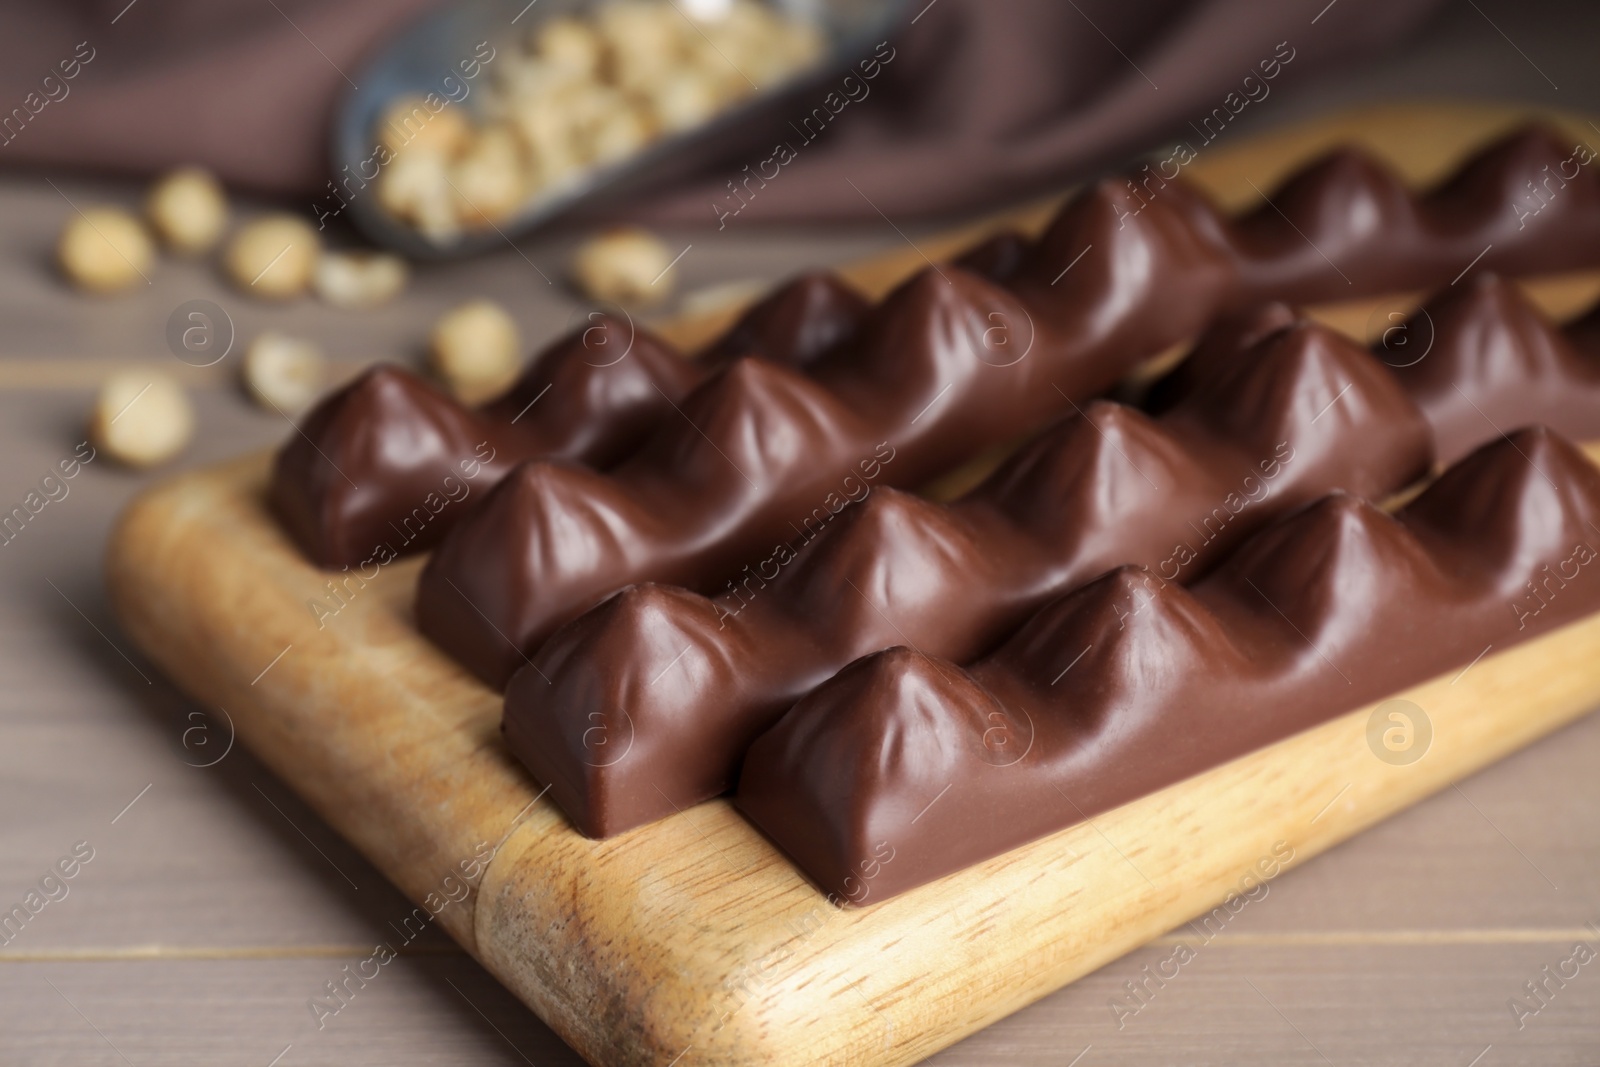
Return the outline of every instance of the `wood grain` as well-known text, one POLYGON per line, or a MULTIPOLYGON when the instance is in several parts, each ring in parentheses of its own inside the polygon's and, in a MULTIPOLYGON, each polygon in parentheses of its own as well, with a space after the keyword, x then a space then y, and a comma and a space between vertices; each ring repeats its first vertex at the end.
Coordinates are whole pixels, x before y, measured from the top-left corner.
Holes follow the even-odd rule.
MULTIPOLYGON (((113 597, 129 633, 189 691, 234 713, 242 740, 416 901, 422 901, 488 841, 499 850, 472 898, 440 915, 451 934, 594 1063, 668 1063, 690 1051, 712 1063, 910 1063, 1210 908, 1279 840, 1293 848, 1297 863, 1576 716, 1600 700, 1600 675, 1590 664, 1600 620, 1591 619, 1408 693, 1432 717, 1436 736, 1425 759, 1407 768, 1382 763, 1365 745, 1365 709, 963 873, 866 910, 836 911, 722 801, 604 843, 579 838, 498 745, 498 700, 420 639, 409 622, 415 562, 390 566, 320 628, 305 602, 324 595, 325 576, 303 564, 261 508, 266 460, 260 456, 188 476, 147 493, 129 509, 113 539, 107 566, 113 597)), ((1415 173, 1439 173, 1461 149, 1514 120, 1514 114, 1452 112, 1432 119, 1453 132, 1419 140, 1375 114, 1296 134, 1292 152, 1261 142, 1252 174, 1264 173, 1358 125, 1370 145, 1404 149, 1415 173)), ((1537 289, 1553 305, 1593 292, 1592 277, 1537 289)), ((896 268, 881 264, 857 276, 888 284, 896 268)), ((1218 151, 1210 164, 1224 181, 1229 157, 1218 151)), ((1336 312, 1363 323, 1370 306, 1336 312)))

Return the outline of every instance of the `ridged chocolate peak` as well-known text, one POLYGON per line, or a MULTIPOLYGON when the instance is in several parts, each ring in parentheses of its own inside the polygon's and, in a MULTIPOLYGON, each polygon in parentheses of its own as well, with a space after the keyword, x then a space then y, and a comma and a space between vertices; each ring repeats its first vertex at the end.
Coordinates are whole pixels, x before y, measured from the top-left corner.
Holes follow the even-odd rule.
POLYGON ((1404 511, 1409 525, 1435 544, 1456 549, 1450 558, 1480 574, 1516 574, 1566 559, 1580 543, 1600 550, 1600 515, 1593 502, 1600 499, 1600 474, 1581 449, 1544 426, 1528 426, 1478 448, 1448 469, 1428 490, 1404 511))
MULTIPOLYGON (((832 737, 819 732, 817 787, 847 796, 862 782, 836 774, 840 771, 853 770, 847 750, 873 753, 873 761, 860 768, 869 781, 872 776, 920 777, 968 753, 944 750, 948 731, 940 728, 947 719, 949 705, 941 700, 943 691, 966 682, 960 670, 951 671, 935 659, 899 645, 858 660, 837 677, 838 696, 863 708, 892 706, 904 710, 902 715, 878 717, 868 713, 853 719, 849 736, 832 737)), ((794 728, 800 737, 810 733, 808 726, 821 722, 826 713, 812 714, 807 709, 796 716, 794 728)), ((965 724, 973 735, 982 734, 983 717, 974 715, 965 724)), ((917 814, 914 809, 902 813, 908 820, 917 814)))
POLYGON ((1193 462, 1207 459, 1203 443, 1177 438, 1141 411, 1109 401, 1098 400, 1085 405, 1080 416, 1065 419, 1016 452, 969 495, 971 500, 987 502, 1016 520, 1038 529, 1092 527, 1109 517, 1129 514, 1157 499, 1168 497, 1191 475, 1193 462))
POLYGON ((1144 708, 1170 693, 1174 679, 1222 673, 1245 664, 1191 594, 1136 567, 1118 568, 1070 595, 1068 605, 1053 617, 1060 641, 1030 647, 1026 633, 1005 647, 1005 663, 990 658, 969 671, 908 648, 892 648, 857 661, 790 709, 777 726, 756 740, 747 755, 737 797, 740 810, 782 847, 813 881, 841 902, 867 905, 927 880, 929 868, 944 873, 994 855, 996 839, 1011 842, 1081 820, 1091 796, 1030 784, 1053 751, 1108 731, 1144 732, 1144 708), (1049 706, 1012 702, 1023 676, 1048 696, 1049 706), (1019 784, 1029 792, 1022 804, 1011 791, 1019 784))
POLYGON ((1491 272, 1483 272, 1439 293, 1407 321, 1407 332, 1423 338, 1432 331, 1432 349, 1427 355, 1399 353, 1386 360, 1416 396, 1441 393, 1455 385, 1470 385, 1473 390, 1490 392, 1503 386, 1567 372, 1573 357, 1553 323, 1536 307, 1519 286, 1491 272))
POLYGON ((1045 607, 994 654, 973 668, 973 677, 1013 711, 1019 677, 1053 691, 1052 696, 1080 727, 1094 727, 1109 708, 1080 700, 1081 695, 1109 688, 1120 693, 1161 693, 1182 678, 1192 678, 1243 661, 1189 591, 1140 565, 1121 565, 1045 607))
POLYGON ((1432 461, 1432 435, 1416 404, 1397 381, 1358 344, 1330 328, 1303 318, 1265 335, 1168 411, 1173 419, 1195 419, 1260 456, 1283 456, 1286 445, 1294 463, 1333 465, 1342 472, 1349 466, 1348 449, 1361 449, 1365 462, 1334 484, 1360 496, 1375 496, 1424 475, 1432 461), (1404 430, 1377 452, 1359 428, 1385 424, 1404 430))
POLYGON ((671 764, 657 759, 655 749, 672 741, 673 722, 642 723, 629 711, 660 686, 679 687, 678 671, 691 678, 707 670, 705 633, 717 629, 717 615, 705 599, 675 587, 647 584, 627 587, 559 631, 538 653, 539 670, 523 670, 514 677, 508 696, 526 709, 526 714, 502 721, 507 744, 540 781, 550 786, 552 799, 573 816, 579 831, 591 837, 606 837, 637 824, 640 809, 652 811, 684 795, 671 764), (597 652, 611 662, 605 651, 619 643, 625 644, 630 654, 620 669, 603 674, 588 670, 584 658, 597 652), (630 760, 660 770, 646 776, 607 773, 630 760), (575 705, 587 709, 580 720, 564 719, 562 712, 575 705))
MULTIPOLYGON (((1572 221, 1600 209, 1600 180, 1593 167, 1574 160, 1579 142, 1548 125, 1534 123, 1517 128, 1472 156, 1441 184, 1428 199, 1428 214, 1435 228, 1457 232, 1481 227, 1485 215, 1495 217, 1499 232, 1527 239, 1529 230, 1553 235, 1572 221)), ((1512 274, 1534 270, 1554 272, 1580 265, 1578 250, 1560 241, 1547 254, 1532 256, 1523 251, 1495 267, 1512 274)), ((1486 233, 1483 240, 1489 241, 1495 234, 1486 233)))
MULTIPOLYGON (((665 424, 647 446, 655 456, 646 466, 653 468, 664 465, 686 484, 719 485, 723 501, 736 501, 748 490, 758 493, 786 475, 811 442, 856 428, 816 382, 771 362, 744 357, 733 362, 683 401, 681 419, 665 424)), ((623 475, 639 466, 622 468, 623 475)))
POLYGON ((705 378, 706 369, 679 356, 669 345, 631 320, 596 311, 588 320, 552 343, 538 354, 507 392, 481 409, 487 419, 504 423, 523 438, 520 457, 539 456, 570 459, 597 467, 610 466, 635 450, 657 422, 668 398, 679 399, 705 378))
POLYGON ((922 595, 939 592, 943 572, 955 566, 985 572, 987 561, 972 559, 973 529, 951 509, 899 490, 880 488, 841 514, 806 551, 799 561, 786 566, 774 584, 772 599, 780 598, 797 613, 817 612, 819 617, 830 619, 838 631, 852 634, 873 633, 883 645, 916 638, 898 637, 905 629, 916 635, 932 620, 920 616, 918 605, 922 595), (893 615, 885 617, 883 604, 893 607, 893 615), (883 551, 892 544, 898 548, 893 554, 883 551))
POLYGON ((718 364, 742 356, 757 356, 788 366, 803 367, 852 336, 872 306, 860 292, 830 271, 811 271, 788 280, 744 312, 724 336, 707 349, 702 359, 718 364))
MULTIPOLYGON (((938 846, 919 840, 920 814, 942 803, 941 791, 955 780, 982 772, 986 730, 1011 727, 998 703, 964 672, 906 647, 894 647, 858 660, 790 711, 780 727, 757 740, 746 763, 738 797, 741 810, 789 853, 802 869, 841 902, 870 905, 883 893, 878 864, 916 862, 917 851, 938 846), (852 804, 851 799, 866 791, 894 801, 870 806, 852 804)), ((960 822, 975 833, 985 814, 983 804, 966 797, 960 822)), ((1003 740, 995 733, 986 736, 1000 747, 1019 734, 1013 728, 1003 740)))
POLYGON ((1329 639, 1328 628, 1352 625, 1348 604, 1373 603, 1398 594, 1413 580, 1430 581, 1433 563, 1400 523, 1371 503, 1341 492, 1324 497, 1259 534, 1228 559, 1207 579, 1216 588, 1229 591, 1242 619, 1256 618, 1286 645, 1297 646, 1305 656, 1316 656, 1315 647, 1329 639))
MULTIPOLYGON (((1085 187, 1067 203, 1030 249, 1019 271, 1030 281, 1052 284, 1065 266, 1072 263, 1089 245, 1099 243, 1104 250, 1087 255, 1102 264, 1126 257, 1129 250, 1152 247, 1167 249, 1174 255, 1172 266, 1207 261, 1226 240, 1220 226, 1220 215, 1214 204, 1194 186, 1180 179, 1169 182, 1148 199, 1124 177, 1111 175, 1085 187)), ((1139 269, 1150 270, 1155 264, 1145 263, 1139 269)), ((1159 260, 1164 270, 1168 262, 1159 260)), ((1075 266, 1066 276, 1076 273, 1075 266)))
POLYGON ((539 606, 537 581, 551 560, 572 549, 571 542, 576 537, 584 550, 625 554, 629 546, 625 538, 610 533, 604 487, 591 485, 599 475, 585 468, 553 461, 520 465, 495 486, 467 519, 451 529, 423 570, 417 590, 417 619, 424 634, 439 643, 449 642, 458 659, 474 673, 500 686, 527 660, 509 636, 539 606), (495 583, 462 583, 450 577, 470 561, 490 556, 507 565, 495 583))
MULTIPOLYGON (((1007 392, 1036 372, 1029 349, 1045 344, 1032 311, 1009 290, 954 265, 921 270, 890 292, 852 342, 816 364, 816 375, 846 406, 902 428, 895 438, 896 447, 923 453, 895 473, 899 479, 924 480, 967 457, 961 445, 944 427, 950 413, 942 402, 947 392, 973 397, 1007 392)), ((1001 435, 1003 423, 1015 427, 1019 413, 988 410, 962 429, 1001 435)), ((1042 397, 1029 399, 1029 407, 1050 403, 1042 397)))
POLYGON ((1373 288, 1372 276, 1393 277, 1392 258, 1381 248, 1385 240, 1399 234, 1413 235, 1417 230, 1417 202, 1396 172, 1366 153, 1347 147, 1336 148, 1295 172, 1270 198, 1238 223, 1242 240, 1280 251, 1297 250, 1303 255, 1329 259, 1348 276, 1363 278, 1363 288, 1373 288))
POLYGON ((508 471, 517 458, 510 436, 499 427, 483 425, 431 383, 398 366, 379 363, 321 401, 275 457, 270 500, 289 533, 316 564, 327 567, 361 564, 385 543, 399 553, 435 543, 455 513, 427 511, 428 495, 456 495, 458 484, 488 486, 508 471), (420 507, 429 518, 402 531, 399 527, 420 507))
POLYGON ((1578 351, 1517 286, 1487 271, 1450 287, 1427 302, 1399 330, 1405 344, 1387 344, 1381 338, 1376 351, 1417 400, 1434 426, 1441 460, 1452 462, 1481 442, 1530 420, 1545 422, 1580 439, 1600 434, 1600 357, 1578 351))
POLYGON ((1030 244, 1029 240, 1020 233, 1013 230, 1002 230, 983 240, 959 255, 952 261, 954 265, 999 283, 1005 283, 1015 275, 1027 254, 1030 244))
POLYGON ((1196 188, 1178 179, 1172 182, 1146 202, 1124 181, 1109 177, 1083 190, 1069 202, 1031 248, 1012 280, 1019 292, 1036 305, 1038 316, 1067 323, 1098 343, 1114 337, 1149 354, 1192 333, 1213 315, 1234 283, 1235 266, 1227 226, 1217 208, 1196 188), (1129 319, 1127 310, 1161 293, 1165 323, 1129 319), (1194 323, 1171 340, 1162 328, 1194 323))
POLYGON ((1519 125, 1476 150, 1444 177, 1431 198, 1438 203, 1462 212, 1491 206, 1502 208, 1522 189, 1527 179, 1544 165, 1557 164, 1571 152, 1570 137, 1545 122, 1534 121, 1519 125))
POLYGON ((1164 412, 1190 394, 1199 384, 1213 382, 1242 353, 1273 334, 1301 320, 1301 315, 1286 302, 1270 301, 1236 313, 1221 315, 1206 328, 1180 363, 1148 388, 1142 402, 1143 408, 1155 413, 1164 412))

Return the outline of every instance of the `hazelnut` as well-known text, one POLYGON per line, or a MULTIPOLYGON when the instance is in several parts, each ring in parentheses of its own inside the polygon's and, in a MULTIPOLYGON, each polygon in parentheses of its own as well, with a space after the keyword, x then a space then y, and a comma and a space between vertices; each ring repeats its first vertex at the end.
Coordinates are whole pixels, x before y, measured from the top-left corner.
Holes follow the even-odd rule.
POLYGON ((394 101, 386 108, 374 134, 382 144, 396 154, 431 154, 448 158, 464 147, 471 134, 470 124, 459 108, 447 102, 437 111, 432 110, 421 96, 405 96, 394 101))
POLYGON ((657 78, 683 55, 691 37, 699 37, 670 4, 623 0, 603 7, 597 16, 597 30, 606 50, 606 74, 612 83, 626 87, 643 86, 657 78))
POLYGON ((714 36, 700 42, 694 49, 692 59, 685 65, 705 80, 717 103, 718 109, 726 108, 741 98, 755 91, 750 75, 746 69, 749 64, 743 45, 724 36, 719 39, 714 36))
POLYGON ((602 56, 601 40, 589 25, 572 17, 559 17, 545 23, 535 32, 534 47, 540 59, 576 78, 591 79, 598 73, 602 56))
POLYGON ((624 102, 618 102, 592 124, 588 137, 588 154, 596 164, 602 165, 619 161, 636 152, 650 141, 650 130, 647 122, 638 111, 624 102))
POLYGON ((796 72, 814 63, 821 54, 821 37, 801 31, 806 28, 798 23, 786 27, 763 39, 748 46, 742 65, 749 76, 764 87, 778 84, 796 72))
POLYGON ((471 404, 498 394, 511 384, 519 369, 521 342, 517 324, 500 305, 487 299, 478 299, 461 305, 448 312, 435 323, 430 336, 430 357, 433 368, 459 398, 471 404))
POLYGON ((565 110, 553 99, 520 101, 515 109, 512 118, 531 166, 530 185, 531 189, 543 189, 558 185, 573 176, 581 165, 574 131, 565 110))
POLYGON ((325 252, 319 257, 314 276, 314 286, 319 297, 332 306, 348 309, 371 308, 391 301, 404 288, 408 274, 406 262, 398 256, 379 253, 339 253, 325 252))
POLYGON ((574 85, 551 102, 562 114, 576 140, 582 141, 611 114, 628 106, 627 96, 612 86, 595 84, 574 85))
POLYGON ((667 131, 679 131, 699 125, 713 116, 718 108, 718 92, 714 81, 692 68, 686 67, 674 70, 660 81, 644 89, 642 95, 660 127, 667 131))
POLYGON ((547 99, 572 86, 592 84, 592 79, 584 75, 575 74, 572 70, 538 59, 509 57, 505 66, 497 69, 495 79, 495 92, 500 98, 495 104, 514 104, 520 101, 534 99, 547 99))
POLYGON ((141 280, 147 280, 154 258, 153 246, 144 228, 136 218, 119 208, 99 206, 76 212, 68 220, 59 238, 57 252, 60 266, 67 278, 81 289, 101 293, 109 293, 125 289, 141 280))
POLYGON ((455 210, 456 195, 450 187, 448 176, 448 162, 440 156, 427 153, 401 155, 382 172, 377 190, 379 205, 399 219, 412 223, 425 237, 437 243, 447 243, 460 235, 461 226, 455 210))
POLYGON ((242 292, 271 299, 291 298, 305 291, 311 281, 319 252, 319 241, 316 233, 307 222, 294 215, 274 214, 251 221, 235 235, 227 248, 225 261, 228 273, 242 292))
POLYGON ((673 255, 667 246, 657 237, 645 230, 625 227, 611 230, 583 244, 576 252, 571 269, 572 278, 583 293, 592 300, 644 306, 661 302, 671 292, 673 255))
POLYGON ((180 254, 195 255, 209 251, 220 238, 227 222, 227 202, 221 186, 208 171, 195 167, 185 167, 170 172, 157 182, 150 192, 146 204, 146 215, 150 224, 167 247, 180 254))
POLYGON ((93 407, 89 423, 90 438, 96 448, 129 466, 148 467, 167 461, 181 451, 194 433, 194 413, 187 394, 177 381, 164 373, 129 370, 115 373, 103 382, 93 407))
POLYGON ((476 137, 471 147, 450 169, 448 180, 456 199, 455 214, 468 225, 479 226, 493 225, 510 217, 525 200, 527 184, 517 135, 509 128, 496 126, 485 130, 476 137))
POLYGON ((816 62, 824 50, 824 40, 815 24, 796 19, 788 19, 766 5, 737 0, 719 15, 701 20, 703 36, 689 42, 695 66, 715 82, 720 97, 727 102, 753 91, 751 80, 765 88, 816 62))
POLYGON ((723 14, 714 20, 719 29, 729 37, 738 40, 747 47, 758 47, 782 35, 790 26, 795 25, 767 5, 746 0, 734 0, 723 14))
POLYGON ((244 385, 261 406, 288 416, 296 415, 311 405, 323 386, 327 371, 325 359, 315 343, 269 330, 256 337, 246 351, 242 366, 244 385))

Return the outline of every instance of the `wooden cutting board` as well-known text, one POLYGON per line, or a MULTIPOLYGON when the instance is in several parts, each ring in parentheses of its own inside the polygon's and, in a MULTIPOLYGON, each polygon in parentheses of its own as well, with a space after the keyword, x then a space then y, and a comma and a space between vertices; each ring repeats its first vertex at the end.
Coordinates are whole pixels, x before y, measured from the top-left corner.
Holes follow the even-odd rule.
MULTIPOLYGON (((568 1042, 595 1064, 910 1064, 1249 889, 1600 705, 1600 615, 1398 695, 1424 711, 1432 736, 1415 762, 1379 758, 1369 743, 1370 706, 1008 854, 868 909, 835 909, 723 800, 601 843, 580 837, 499 744, 500 700, 417 635, 410 616, 418 560, 394 563, 319 622, 307 602, 329 603, 326 574, 305 564, 264 510, 268 456, 256 455, 155 486, 129 506, 110 543, 107 581, 124 626, 145 651, 199 700, 225 709, 246 744, 568 1042)), ((1185 171, 1230 207, 1240 207, 1295 166, 1336 141, 1363 143, 1418 183, 1444 175, 1466 152, 1532 113, 1496 107, 1416 106, 1355 111, 1203 154, 1185 171)), ((844 271, 873 294, 1001 224, 1037 229, 1053 210, 1051 202, 844 271)), ((1569 314, 1596 297, 1600 274, 1544 279, 1529 289, 1552 314, 1569 314)), ((1316 309, 1329 323, 1362 334, 1376 301, 1316 309)), ((684 344, 711 336, 733 312, 670 323, 666 332, 684 344)), ((1581 138, 1592 131, 1580 120, 1544 115, 1581 138)))

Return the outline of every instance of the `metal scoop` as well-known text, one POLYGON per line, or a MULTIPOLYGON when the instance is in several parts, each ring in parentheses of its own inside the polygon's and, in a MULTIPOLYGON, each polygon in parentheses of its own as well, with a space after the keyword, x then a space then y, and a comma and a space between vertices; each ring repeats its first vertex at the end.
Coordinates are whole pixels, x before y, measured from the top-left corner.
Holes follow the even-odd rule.
MULTIPOLYGON (((586 169, 570 181, 535 196, 511 217, 481 230, 466 230, 450 240, 436 241, 380 207, 374 185, 376 129, 390 103, 400 96, 434 93, 476 113, 489 92, 487 69, 468 79, 461 64, 473 59, 483 41, 502 55, 546 19, 596 12, 605 0, 464 0, 420 18, 402 31, 354 78, 357 86, 341 100, 333 132, 334 177, 322 201, 329 214, 347 215, 371 241, 417 259, 457 258, 483 251, 565 215, 627 200, 765 147, 792 121, 809 113, 836 80, 884 39, 904 5, 903 0, 765 0, 765 4, 790 19, 814 26, 825 42, 817 61, 774 84, 764 85, 690 129, 660 137, 619 161, 586 169)), ((727 9, 731 0, 670 0, 684 18, 714 19, 727 9)))

